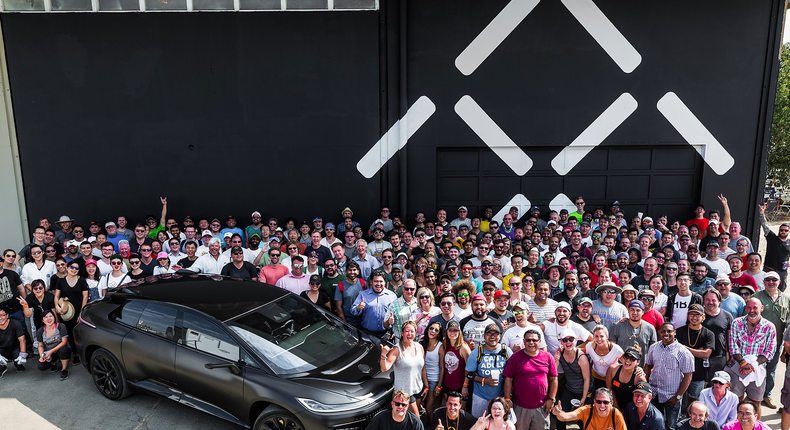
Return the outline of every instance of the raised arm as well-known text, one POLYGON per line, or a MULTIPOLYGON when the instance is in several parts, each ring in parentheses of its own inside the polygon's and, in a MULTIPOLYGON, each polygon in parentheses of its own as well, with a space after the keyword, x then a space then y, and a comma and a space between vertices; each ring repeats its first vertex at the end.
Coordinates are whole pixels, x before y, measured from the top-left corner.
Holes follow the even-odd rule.
POLYGON ((766 208, 767 204, 762 204, 764 205, 758 205, 759 217, 761 225, 766 236, 771 232, 770 228, 768 227, 764 212, 766 208))
POLYGON ((731 222, 731 215, 730 210, 727 199, 722 193, 718 197, 722 204, 723 208, 722 224, 726 232, 730 230, 729 229, 731 222))
POLYGON ((162 204, 162 209, 159 223, 160 223, 161 227, 166 225, 167 204, 167 197, 160 197, 160 200, 162 204))

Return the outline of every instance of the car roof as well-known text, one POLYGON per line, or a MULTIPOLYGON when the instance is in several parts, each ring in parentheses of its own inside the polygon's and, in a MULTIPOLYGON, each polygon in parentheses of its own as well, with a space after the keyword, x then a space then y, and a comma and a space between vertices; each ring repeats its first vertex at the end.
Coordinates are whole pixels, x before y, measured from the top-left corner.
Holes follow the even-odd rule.
POLYGON ((271 285, 258 282, 240 280, 214 275, 188 274, 190 275, 170 274, 138 279, 117 289, 115 294, 124 294, 146 299, 179 304, 205 313, 221 321, 226 321, 287 295, 288 291, 271 285))

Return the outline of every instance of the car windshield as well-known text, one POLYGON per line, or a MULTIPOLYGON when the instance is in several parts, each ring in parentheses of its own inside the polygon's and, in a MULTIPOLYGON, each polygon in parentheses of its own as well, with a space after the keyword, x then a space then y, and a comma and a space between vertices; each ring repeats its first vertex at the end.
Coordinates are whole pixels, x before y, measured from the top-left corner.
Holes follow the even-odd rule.
POLYGON ((235 333, 247 342, 270 367, 278 374, 289 374, 310 371, 323 366, 342 356, 359 341, 354 328, 320 311, 312 304, 295 296, 288 295, 278 300, 263 306, 252 312, 225 322, 235 333))

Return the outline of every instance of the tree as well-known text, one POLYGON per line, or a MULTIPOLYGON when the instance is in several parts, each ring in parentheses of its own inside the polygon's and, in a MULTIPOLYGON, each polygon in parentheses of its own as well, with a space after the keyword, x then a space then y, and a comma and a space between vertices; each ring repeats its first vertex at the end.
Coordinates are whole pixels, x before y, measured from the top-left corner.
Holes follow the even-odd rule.
POLYGON ((784 187, 790 187, 790 43, 782 45, 781 52, 780 65, 771 133, 767 171, 767 178, 774 178, 784 187))

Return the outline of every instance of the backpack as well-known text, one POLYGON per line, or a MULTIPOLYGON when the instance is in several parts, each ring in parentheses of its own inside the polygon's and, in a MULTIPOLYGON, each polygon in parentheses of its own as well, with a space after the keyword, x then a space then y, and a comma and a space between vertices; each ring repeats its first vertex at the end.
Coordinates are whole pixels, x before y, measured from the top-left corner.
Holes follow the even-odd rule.
MULTIPOLYGON (((591 406, 591 408, 590 413, 583 427, 582 426, 582 430, 586 430, 590 423, 592 417, 595 412, 591 406)), ((612 408, 612 414, 611 412, 612 420, 612 429, 615 429, 615 415, 617 410, 616 409, 612 408)))
MULTIPOLYGON (((344 283, 345 282, 341 281, 338 283, 338 287, 341 293, 342 294, 344 290, 344 283)), ((364 279, 360 278, 357 279, 360 281, 362 288, 363 291, 367 289, 364 279)))
MULTIPOLYGON (((508 352, 507 354, 507 349, 503 343, 500 343, 500 350, 495 354, 503 357, 507 360, 509 357, 508 352)), ((482 344, 478 346, 477 366, 478 364, 478 367, 482 360, 482 357, 484 353, 483 348, 484 348, 484 344, 482 344)))

